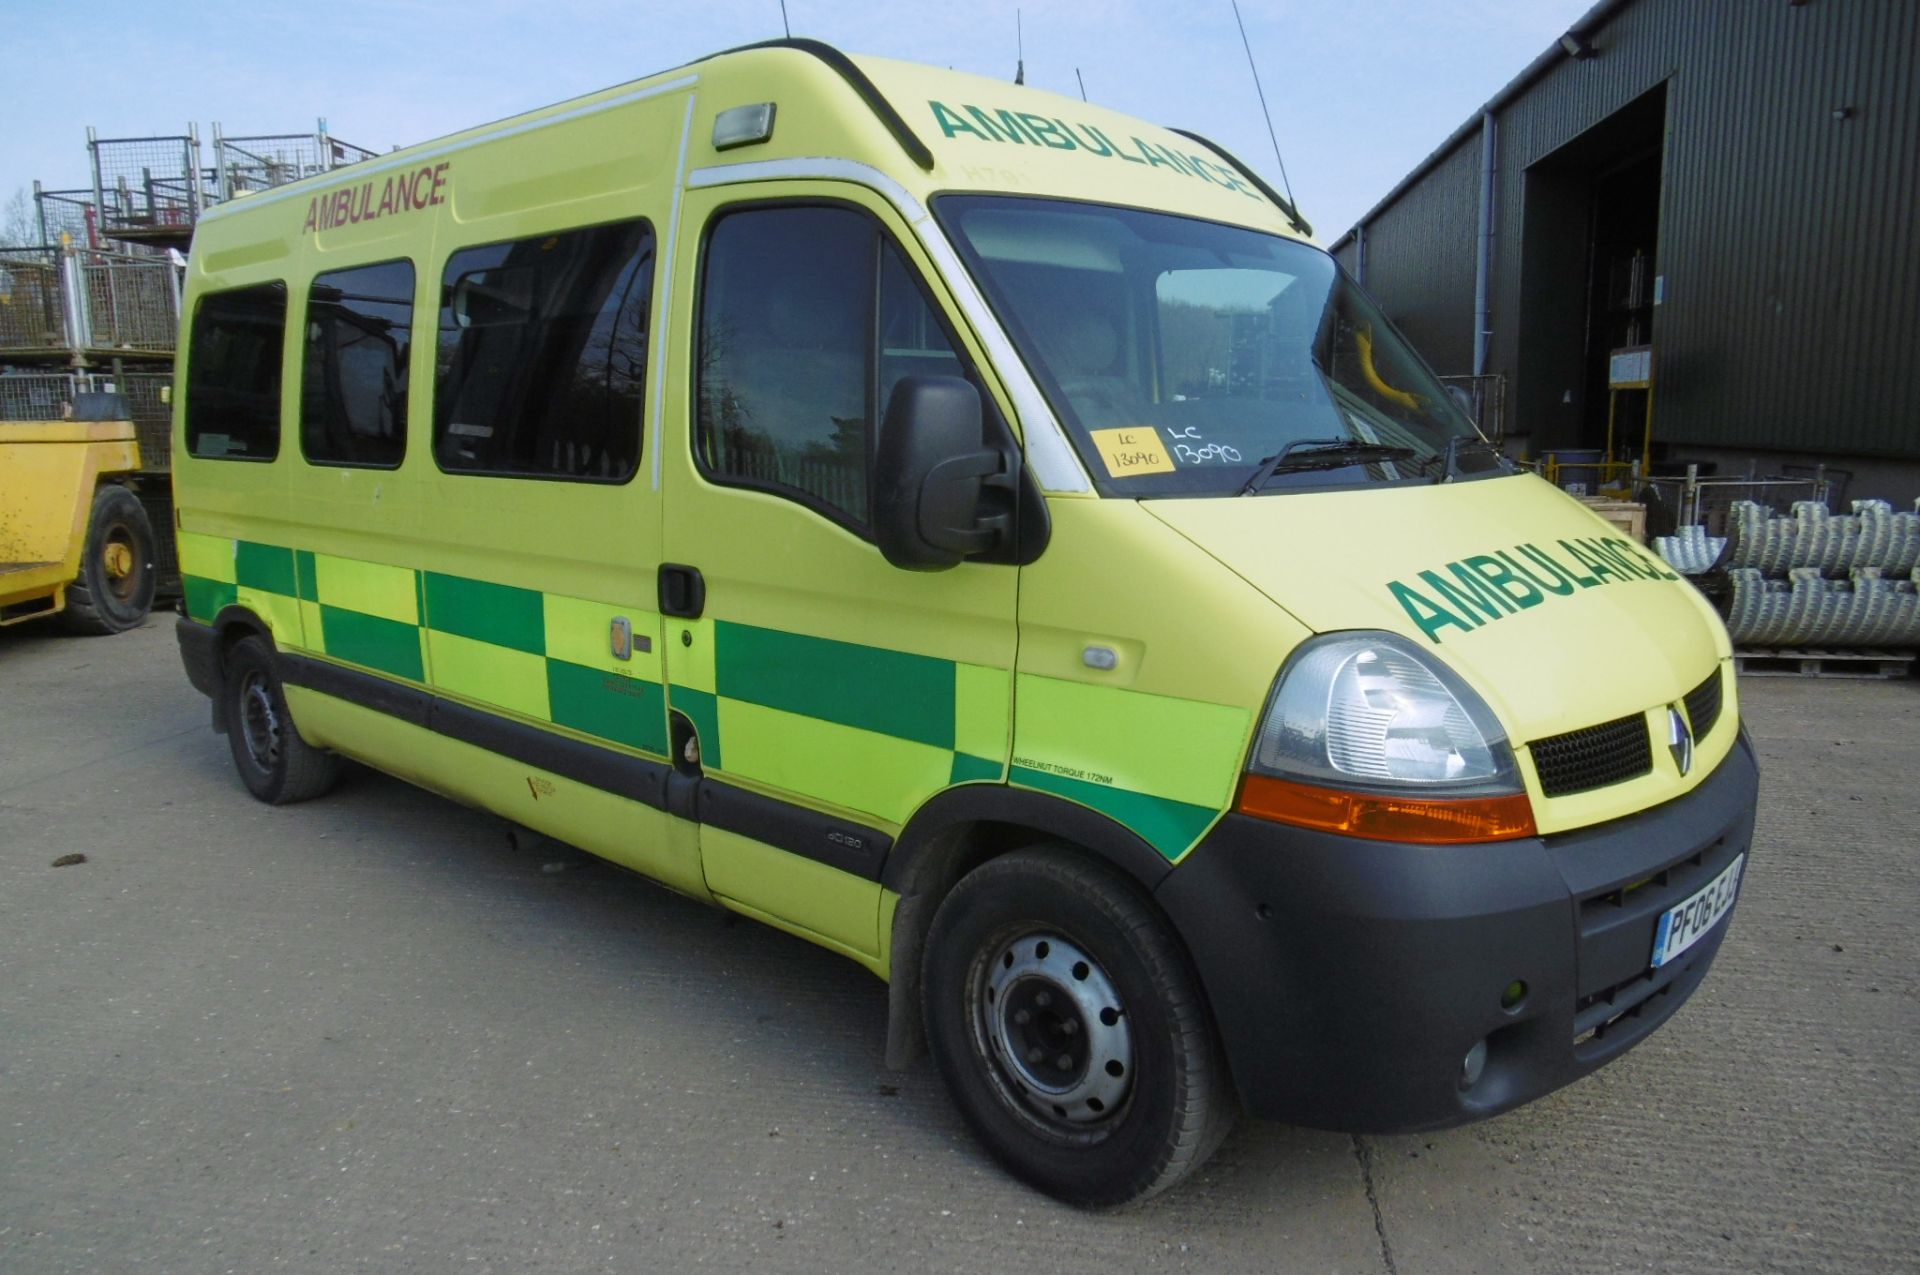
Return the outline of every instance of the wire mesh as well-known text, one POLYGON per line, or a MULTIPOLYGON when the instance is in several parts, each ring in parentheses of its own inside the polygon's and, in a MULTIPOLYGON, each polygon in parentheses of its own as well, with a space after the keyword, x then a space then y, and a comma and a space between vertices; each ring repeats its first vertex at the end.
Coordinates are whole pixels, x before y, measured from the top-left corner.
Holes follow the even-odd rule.
POLYGON ((85 392, 93 379, 83 374, 61 373, 0 373, 0 421, 58 420, 65 416, 76 392, 85 392))
POLYGON ((163 474, 170 471, 171 408, 167 400, 172 377, 169 372, 132 372, 117 377, 101 373, 68 372, 52 373, 0 373, 0 421, 64 420, 77 394, 116 391, 128 399, 140 453, 142 474, 163 474))
POLYGON ((235 137, 216 136, 215 162, 220 198, 229 198, 242 193, 271 188, 373 157, 375 153, 320 132, 309 134, 288 134, 235 137))
POLYGON ((64 234, 73 245, 84 247, 98 247, 97 216, 90 190, 69 190, 57 191, 35 190, 41 245, 51 248, 60 246, 64 234))
POLYGON ((208 198, 198 165, 196 140, 189 135, 158 137, 90 140, 103 234, 187 234, 208 198))
POLYGON ((56 252, 38 248, 0 248, 0 351, 19 357, 27 355, 41 356, 66 349, 70 344, 60 264, 56 252))
POLYGON ((103 253, 84 253, 79 269, 88 322, 90 348, 159 352, 171 351, 176 346, 178 330, 176 269, 167 259, 103 253))
POLYGON ((170 402, 171 371, 127 372, 116 378, 101 378, 129 400, 142 462, 142 473, 170 472, 172 410, 170 402))
POLYGON ((1728 536, 1735 504, 1759 504, 1777 514, 1787 514, 1796 502, 1825 499, 1824 484, 1817 478, 1769 477, 1723 478, 1652 477, 1640 480, 1637 489, 1660 507, 1662 525, 1676 527, 1700 524, 1712 538, 1728 536))

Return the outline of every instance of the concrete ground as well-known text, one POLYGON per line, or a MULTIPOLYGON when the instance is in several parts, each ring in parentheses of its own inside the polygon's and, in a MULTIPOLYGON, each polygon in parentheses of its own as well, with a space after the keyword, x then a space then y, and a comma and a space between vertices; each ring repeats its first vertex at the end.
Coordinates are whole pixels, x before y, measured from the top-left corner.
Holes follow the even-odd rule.
POLYGON ((32 627, 0 632, 0 1272, 772 1270, 1063 1271, 1911 1271, 1920 1242, 1920 930, 1920 682, 1749 680, 1741 688, 1766 769, 1759 834, 1731 932, 1708 983, 1676 1020, 1617 1064, 1550 1098, 1487 1124, 1424 1137, 1362 1139, 1246 1124, 1185 1188, 1121 1216, 1084 1216, 1030 1192, 1001 1173, 970 1141, 927 1063, 898 1075, 881 1067, 884 989, 852 964, 784 935, 694 904, 556 845, 515 848, 501 822, 365 771, 319 802, 275 810, 247 798, 175 656, 170 616, 113 639, 79 639, 32 627))

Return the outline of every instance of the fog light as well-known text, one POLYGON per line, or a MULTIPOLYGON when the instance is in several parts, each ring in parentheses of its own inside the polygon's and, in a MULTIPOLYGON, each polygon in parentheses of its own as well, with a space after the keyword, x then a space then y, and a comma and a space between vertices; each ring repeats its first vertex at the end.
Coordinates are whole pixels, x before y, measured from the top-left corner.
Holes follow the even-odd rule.
POLYGON ((1521 980, 1515 980, 1506 987, 1501 997, 1500 1003, 1503 1010, 1512 1010, 1519 1006, 1526 996, 1528 989, 1527 984, 1521 980))
POLYGON ((1487 1042, 1483 1038, 1469 1050, 1464 1058, 1460 1077, 1460 1088, 1464 1090, 1471 1089, 1480 1079, 1484 1072, 1487 1055, 1487 1042))

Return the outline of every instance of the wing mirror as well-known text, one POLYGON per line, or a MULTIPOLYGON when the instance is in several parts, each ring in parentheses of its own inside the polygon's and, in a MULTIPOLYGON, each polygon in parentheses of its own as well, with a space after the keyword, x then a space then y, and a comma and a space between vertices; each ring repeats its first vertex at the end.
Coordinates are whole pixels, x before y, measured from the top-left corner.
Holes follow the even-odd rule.
POLYGON ((981 496, 988 489, 1016 490, 1019 458, 1011 452, 983 444, 982 407, 977 389, 965 379, 948 376, 906 376, 896 384, 885 411, 875 459, 873 496, 875 538, 884 556, 894 565, 913 570, 942 570, 1001 547, 1011 535, 1013 519, 1009 512, 984 513, 981 496))

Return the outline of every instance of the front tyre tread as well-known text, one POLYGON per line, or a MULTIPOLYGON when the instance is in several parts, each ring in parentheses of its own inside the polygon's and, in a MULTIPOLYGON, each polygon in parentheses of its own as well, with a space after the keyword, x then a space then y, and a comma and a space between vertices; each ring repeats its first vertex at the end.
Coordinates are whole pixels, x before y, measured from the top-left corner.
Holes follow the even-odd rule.
POLYGON ((304 801, 322 795, 337 782, 341 767, 340 757, 307 744, 295 727, 274 669, 272 648, 263 637, 249 636, 236 643, 226 657, 222 687, 228 739, 235 764, 243 782, 256 799, 275 805, 304 801))
POLYGON ((929 1042, 950 1090, 974 1134, 1016 1177, 1065 1202, 1088 1208, 1118 1208, 1163 1192, 1194 1172, 1223 1140, 1238 1115, 1234 1095, 1205 1000, 1184 950, 1140 888, 1111 867, 1069 847, 1038 847, 996 858, 964 878, 943 901, 927 940, 921 995, 929 1042), (1123 1108, 1105 1125, 1060 1123, 1052 1129, 1022 1106, 1005 1081, 1013 1073, 979 1046, 973 1015, 984 1002, 968 992, 980 962, 1005 945, 1008 934, 1058 932, 1093 954, 1123 993, 1136 1044, 1135 1083, 1123 1108))

